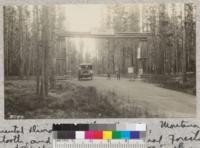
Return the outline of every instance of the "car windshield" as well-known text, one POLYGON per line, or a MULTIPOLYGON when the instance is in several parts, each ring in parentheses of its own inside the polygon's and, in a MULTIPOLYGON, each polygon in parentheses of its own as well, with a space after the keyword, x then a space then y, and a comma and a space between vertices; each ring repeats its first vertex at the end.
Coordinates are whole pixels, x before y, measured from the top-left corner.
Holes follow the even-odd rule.
POLYGON ((92 69, 92 65, 80 65, 80 68, 86 70, 91 70, 92 69))

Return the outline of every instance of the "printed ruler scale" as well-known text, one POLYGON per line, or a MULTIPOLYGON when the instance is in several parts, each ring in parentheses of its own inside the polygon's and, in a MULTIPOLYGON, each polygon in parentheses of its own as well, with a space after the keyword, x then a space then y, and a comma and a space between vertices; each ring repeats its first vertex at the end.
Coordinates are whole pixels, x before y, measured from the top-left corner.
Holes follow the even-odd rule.
POLYGON ((53 148, 146 148, 146 124, 133 124, 127 123, 125 124, 61 124, 53 125, 53 148))
POLYGON ((142 141, 131 141, 131 143, 129 139, 129 142, 126 141, 112 140, 112 142, 108 141, 90 140, 92 141, 75 141, 71 142, 67 140, 63 140, 57 141, 58 140, 53 140, 53 148, 146 148, 146 144, 142 141))

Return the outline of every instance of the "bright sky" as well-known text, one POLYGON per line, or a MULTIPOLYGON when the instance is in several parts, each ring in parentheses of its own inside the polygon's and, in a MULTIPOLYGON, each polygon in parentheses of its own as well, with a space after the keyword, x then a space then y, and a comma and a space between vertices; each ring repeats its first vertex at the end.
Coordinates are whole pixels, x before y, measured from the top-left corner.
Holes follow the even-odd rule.
POLYGON ((102 11, 106 9, 105 5, 100 5, 94 4, 96 5, 67 5, 66 8, 66 23, 68 27, 67 30, 72 31, 81 31, 85 32, 87 31, 91 31, 95 28, 98 28, 100 25, 102 11))
MULTIPOLYGON (((95 4, 95 5, 90 4, 84 5, 79 5, 75 4, 77 5, 66 5, 65 7, 66 25, 66 30, 70 31, 83 32, 92 32, 96 30, 96 28, 99 28, 100 26, 102 14, 105 9, 106 11, 106 7, 107 6, 98 4, 100 5, 95 4)), ((96 48, 95 39, 83 38, 82 40, 84 43, 83 54, 87 54, 85 53, 88 52, 91 54, 91 57, 94 57, 96 53, 96 48)), ((79 44, 81 39, 76 38, 74 39, 73 39, 77 48, 78 51, 79 49, 79 44)))

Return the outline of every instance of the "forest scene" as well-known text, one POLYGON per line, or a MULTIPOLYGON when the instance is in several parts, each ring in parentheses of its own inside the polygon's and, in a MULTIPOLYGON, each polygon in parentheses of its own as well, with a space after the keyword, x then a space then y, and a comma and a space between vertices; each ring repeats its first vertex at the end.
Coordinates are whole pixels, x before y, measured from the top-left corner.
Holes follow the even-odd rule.
POLYGON ((76 5, 35 5, 13 6, 4 6, 4 59, 5 119, 40 119, 63 118, 131 118, 180 117, 195 117, 196 113, 196 6, 191 3, 166 3, 164 4, 114 4, 106 5, 98 4, 76 5))

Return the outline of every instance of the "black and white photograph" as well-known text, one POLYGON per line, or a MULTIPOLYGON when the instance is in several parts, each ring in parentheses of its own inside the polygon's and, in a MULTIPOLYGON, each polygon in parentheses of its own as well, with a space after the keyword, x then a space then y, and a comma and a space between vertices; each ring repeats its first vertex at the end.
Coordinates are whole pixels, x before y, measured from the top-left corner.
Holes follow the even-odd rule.
POLYGON ((108 118, 189 118, 196 117, 196 22, 196 7, 194 3, 135 3, 133 4, 76 4, 54 5, 13 5, 3 7, 4 47, 4 119, 63 119, 108 118))

